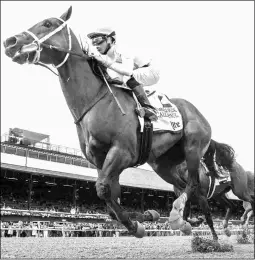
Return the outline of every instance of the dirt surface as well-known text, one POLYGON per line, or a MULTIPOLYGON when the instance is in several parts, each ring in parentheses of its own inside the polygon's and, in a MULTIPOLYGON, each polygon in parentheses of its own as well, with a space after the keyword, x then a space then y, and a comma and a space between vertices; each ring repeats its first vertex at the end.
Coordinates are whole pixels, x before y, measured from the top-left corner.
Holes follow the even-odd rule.
POLYGON ((60 237, 48 238, 1 238, 1 258, 117 258, 121 259, 128 258, 187 258, 241 258, 239 259, 247 258, 254 259, 254 244, 243 245, 236 242, 236 235, 229 238, 225 236, 221 236, 219 241, 222 242, 232 244, 234 248, 234 252, 226 253, 208 253, 204 254, 200 253, 192 253, 191 246, 191 237, 167 236, 169 237, 146 237, 142 239, 139 239, 131 237, 106 237, 100 238, 92 237, 64 238, 60 237))

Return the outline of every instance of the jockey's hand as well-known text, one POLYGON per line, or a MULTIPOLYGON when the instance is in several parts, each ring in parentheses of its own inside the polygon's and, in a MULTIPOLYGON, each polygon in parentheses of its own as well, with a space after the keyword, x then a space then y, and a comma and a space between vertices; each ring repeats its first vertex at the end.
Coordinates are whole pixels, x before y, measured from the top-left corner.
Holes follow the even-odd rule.
POLYGON ((96 54, 97 56, 99 52, 98 51, 96 47, 92 45, 90 41, 88 40, 86 40, 83 44, 83 51, 90 57, 95 57, 96 54))
POLYGON ((112 66, 111 65, 115 62, 108 57, 109 56, 103 55, 98 52, 98 53, 94 55, 94 58, 100 63, 104 66, 108 68, 112 66))
POLYGON ((87 53, 86 54, 90 57, 92 57, 94 58, 104 66, 108 68, 114 63, 114 61, 110 59, 107 55, 103 55, 97 50, 96 46, 94 46, 89 42, 91 41, 86 41, 86 43, 84 45, 83 51, 87 53))

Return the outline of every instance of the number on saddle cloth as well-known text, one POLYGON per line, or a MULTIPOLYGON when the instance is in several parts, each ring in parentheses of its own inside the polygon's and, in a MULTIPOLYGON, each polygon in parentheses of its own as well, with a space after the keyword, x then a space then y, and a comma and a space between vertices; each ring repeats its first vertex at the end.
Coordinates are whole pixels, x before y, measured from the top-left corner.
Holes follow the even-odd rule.
POLYGON ((110 77, 107 72, 106 67, 101 65, 96 59, 92 58, 91 58, 87 60, 94 74, 98 77, 103 81, 104 81, 103 77, 101 73, 98 68, 99 67, 100 67, 103 73, 105 78, 109 84, 111 84, 122 85, 123 83, 122 81, 115 79, 110 78, 110 77))

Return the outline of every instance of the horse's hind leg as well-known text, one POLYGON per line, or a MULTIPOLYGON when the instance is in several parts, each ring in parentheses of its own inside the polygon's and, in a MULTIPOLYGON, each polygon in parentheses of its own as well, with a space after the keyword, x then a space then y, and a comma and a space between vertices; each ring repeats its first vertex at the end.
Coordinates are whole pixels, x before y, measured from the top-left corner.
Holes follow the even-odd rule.
POLYGON ((201 127, 201 123, 194 120, 189 122, 186 126, 184 130, 185 136, 184 151, 187 164, 188 174, 188 180, 187 185, 184 192, 173 204, 173 208, 170 214, 170 219, 169 217, 170 224, 172 229, 176 229, 180 228, 180 222, 175 220, 183 217, 183 212, 185 205, 186 201, 191 198, 195 191, 198 198, 203 195, 199 195, 200 191, 198 188, 199 186, 199 172, 200 160, 205 153, 210 143, 211 134, 211 130, 209 126, 206 129, 201 127))
POLYGON ((248 229, 249 221, 252 215, 254 214, 252 210, 250 210, 247 214, 247 218, 244 224, 244 229, 248 229))
POLYGON ((253 212, 252 208, 251 203, 244 201, 243 202, 243 207, 245 210, 245 211, 242 216, 240 220, 241 220, 244 228, 246 228, 249 221, 249 219, 253 213, 253 212))
POLYGON ((220 199, 223 201, 226 206, 226 212, 225 217, 223 221, 223 227, 225 230, 228 226, 228 222, 231 216, 231 214, 233 210, 235 207, 235 205, 231 202, 232 201, 228 199, 225 194, 231 189, 224 191, 224 193, 219 194, 220 199))
MULTIPOLYGON (((186 184, 180 177, 178 172, 176 168, 176 164, 177 165, 183 161, 183 158, 178 158, 179 161, 173 163, 171 160, 171 156, 172 152, 170 149, 169 151, 162 155, 154 161, 153 162, 149 162, 149 164, 153 169, 162 179, 168 183, 172 184, 174 186, 179 190, 184 190, 186 186, 186 184)), ((186 223, 181 216, 177 216, 177 218, 175 219, 178 223, 180 227, 185 227, 186 223)), ((190 226, 190 230, 191 232, 191 228, 190 226)), ((187 228, 189 228, 188 225, 187 228)), ((188 232, 189 231, 185 232, 188 233, 188 232)))
POLYGON ((214 228, 212 219, 211 212, 208 202, 207 198, 205 196, 197 195, 198 202, 205 216, 206 220, 207 223, 212 233, 213 237, 214 240, 218 240, 218 237, 216 233, 214 228))

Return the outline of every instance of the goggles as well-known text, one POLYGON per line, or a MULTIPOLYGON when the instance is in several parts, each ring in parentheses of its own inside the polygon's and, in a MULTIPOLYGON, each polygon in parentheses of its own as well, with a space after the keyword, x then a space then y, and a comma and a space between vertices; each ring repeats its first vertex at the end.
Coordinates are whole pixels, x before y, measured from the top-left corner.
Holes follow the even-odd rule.
POLYGON ((98 36, 92 39, 92 44, 93 46, 97 46, 101 44, 108 39, 107 38, 106 36, 98 36))

